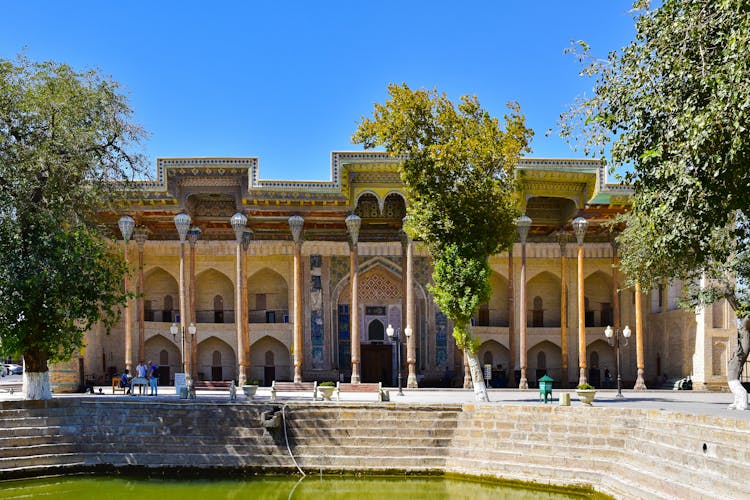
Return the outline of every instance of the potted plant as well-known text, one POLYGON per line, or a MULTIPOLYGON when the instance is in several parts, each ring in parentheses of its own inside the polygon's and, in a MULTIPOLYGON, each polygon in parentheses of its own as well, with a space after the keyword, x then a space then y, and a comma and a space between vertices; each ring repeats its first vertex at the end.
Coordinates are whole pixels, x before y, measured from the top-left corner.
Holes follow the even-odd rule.
POLYGON ((581 384, 576 387, 576 390, 578 397, 582 404, 589 406, 591 406, 595 396, 596 388, 590 384, 586 383, 587 384, 581 384))
POLYGON ((254 396, 260 383, 257 379, 248 380, 242 388, 244 393, 249 399, 253 399, 254 396))
POLYGON ((329 401, 331 400, 331 397, 335 388, 335 383, 331 381, 323 381, 318 386, 318 392, 322 395, 324 400, 329 401))

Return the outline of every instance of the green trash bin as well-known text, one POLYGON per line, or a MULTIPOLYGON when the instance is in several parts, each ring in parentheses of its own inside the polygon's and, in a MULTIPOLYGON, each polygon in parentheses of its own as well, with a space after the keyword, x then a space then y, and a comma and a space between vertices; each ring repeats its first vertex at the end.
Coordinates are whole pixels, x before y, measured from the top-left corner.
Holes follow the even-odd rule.
POLYGON ((188 393, 189 395, 188 387, 184 386, 180 387, 180 399, 188 399, 188 393))
POLYGON ((539 386, 540 401, 544 401, 545 405, 548 402, 548 397, 551 402, 552 396, 552 385, 554 381, 552 378, 547 375, 545 375, 538 380, 539 386))

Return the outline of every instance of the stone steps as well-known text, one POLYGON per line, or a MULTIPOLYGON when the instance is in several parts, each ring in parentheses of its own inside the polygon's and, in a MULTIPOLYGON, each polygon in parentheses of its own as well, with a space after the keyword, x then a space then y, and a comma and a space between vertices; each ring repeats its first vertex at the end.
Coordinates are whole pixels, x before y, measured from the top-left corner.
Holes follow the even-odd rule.
POLYGON ((403 428, 396 430, 384 430, 376 427, 344 428, 336 426, 331 428, 327 427, 305 428, 301 428, 291 427, 287 429, 287 433, 290 437, 318 437, 334 439, 344 439, 356 437, 368 438, 373 437, 382 437, 386 438, 399 439, 405 436, 414 438, 429 439, 441 438, 446 439, 452 438, 454 431, 449 429, 411 428, 403 428))
MULTIPOLYGON (((306 445, 302 446, 296 445, 291 448, 295 457, 308 455, 319 456, 333 456, 360 457, 369 460, 373 457, 383 453, 384 448, 379 446, 363 446, 356 443, 349 445, 340 445, 336 446, 328 445, 306 445)), ((431 457, 445 457, 448 452, 446 448, 437 448, 426 446, 402 446, 392 445, 387 448, 387 455, 392 458, 400 458, 412 456, 431 457)))
POLYGON ((393 446, 410 447, 435 447, 442 448, 449 447, 452 441, 450 437, 440 438, 431 437, 427 438, 401 437, 367 436, 346 437, 340 438, 321 436, 301 436, 290 437, 290 443, 296 447, 307 446, 345 446, 355 444, 362 447, 374 447, 378 446, 385 447, 393 446))
POLYGON ((74 454, 79 451, 79 446, 76 442, 67 441, 61 442, 50 443, 0 447, 0 458, 29 457, 57 454, 74 454))
POLYGON ((336 470, 354 470, 359 471, 366 470, 374 472, 391 471, 437 471, 443 468, 446 462, 445 457, 427 456, 411 456, 395 457, 379 449, 379 453, 366 456, 336 455, 319 455, 295 454, 295 458, 300 467, 315 470, 322 468, 336 470))
POLYGON ((51 426, 49 427, 9 427, 0 429, 0 442, 5 439, 13 439, 17 437, 55 436, 60 435, 62 427, 56 426, 51 426))

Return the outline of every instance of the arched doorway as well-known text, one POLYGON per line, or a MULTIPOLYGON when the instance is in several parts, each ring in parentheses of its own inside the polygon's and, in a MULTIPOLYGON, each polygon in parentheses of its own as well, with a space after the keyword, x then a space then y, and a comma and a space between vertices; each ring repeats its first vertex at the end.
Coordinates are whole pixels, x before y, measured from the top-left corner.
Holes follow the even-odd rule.
MULTIPOLYGON (((367 332, 368 344, 363 345, 362 350, 362 356, 363 360, 362 365, 361 378, 362 382, 379 382, 390 384, 392 380, 392 375, 394 364, 393 360, 396 355, 396 351, 397 345, 395 341, 393 346, 384 344, 385 338, 385 323, 380 319, 372 319, 367 326, 367 332)), ((382 309, 385 314, 385 308, 366 308, 369 309, 382 309)))

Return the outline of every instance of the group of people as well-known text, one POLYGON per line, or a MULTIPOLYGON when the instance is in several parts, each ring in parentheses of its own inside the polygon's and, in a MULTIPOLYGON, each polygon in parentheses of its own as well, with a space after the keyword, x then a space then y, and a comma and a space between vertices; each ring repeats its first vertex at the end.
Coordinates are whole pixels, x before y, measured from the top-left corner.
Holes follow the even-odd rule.
MULTIPOLYGON (((136 377, 148 379, 150 391, 149 396, 158 396, 158 380, 159 376, 158 367, 151 360, 145 365, 142 359, 136 367, 136 377)), ((123 388, 127 388, 127 394, 131 394, 132 390, 132 378, 127 368, 121 376, 121 385, 123 388)))

